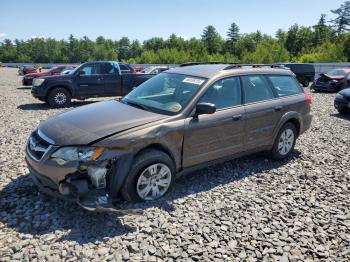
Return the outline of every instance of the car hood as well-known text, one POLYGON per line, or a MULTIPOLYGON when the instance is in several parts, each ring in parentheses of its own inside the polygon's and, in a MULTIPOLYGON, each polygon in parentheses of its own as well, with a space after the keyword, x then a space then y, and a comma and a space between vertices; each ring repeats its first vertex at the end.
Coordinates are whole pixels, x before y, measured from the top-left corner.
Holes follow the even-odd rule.
POLYGON ((42 72, 40 73, 34 73, 26 74, 25 77, 37 77, 48 76, 51 74, 47 72, 42 72))
POLYGON ((55 142, 55 145, 85 145, 129 129, 163 119, 167 117, 166 115, 157 114, 130 106, 114 100, 109 100, 111 101, 100 102, 80 107, 76 109, 66 111, 50 118, 46 121, 40 124, 38 128, 42 133, 55 142))
POLYGON ((350 88, 347 88, 342 90, 338 93, 344 96, 345 97, 350 98, 350 88))
POLYGON ((340 80, 345 78, 345 76, 331 76, 324 73, 321 73, 320 76, 330 80, 340 80))

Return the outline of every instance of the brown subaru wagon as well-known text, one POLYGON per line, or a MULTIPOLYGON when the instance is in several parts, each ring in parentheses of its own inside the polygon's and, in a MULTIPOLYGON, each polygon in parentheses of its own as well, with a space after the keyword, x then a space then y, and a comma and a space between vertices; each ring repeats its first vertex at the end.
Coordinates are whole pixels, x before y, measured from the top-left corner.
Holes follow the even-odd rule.
POLYGON ((311 120, 310 109, 311 99, 304 92, 291 71, 276 66, 227 64, 187 64, 165 71, 142 84, 120 100, 113 100, 96 103, 63 112, 42 123, 29 137, 26 149, 26 159, 33 180, 42 190, 53 195, 75 201, 86 209, 92 210, 111 207, 115 200, 122 198, 129 201, 152 200, 158 199, 167 193, 172 185, 176 176, 215 163, 259 151, 268 151, 273 159, 281 160, 287 158, 292 152, 297 138, 310 126, 311 120))

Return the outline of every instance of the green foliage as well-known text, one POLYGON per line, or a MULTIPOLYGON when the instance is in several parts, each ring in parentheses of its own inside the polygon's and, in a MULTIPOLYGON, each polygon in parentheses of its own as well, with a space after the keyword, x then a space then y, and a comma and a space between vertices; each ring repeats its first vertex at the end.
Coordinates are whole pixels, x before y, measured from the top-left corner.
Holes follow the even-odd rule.
POLYGON ((345 1, 338 9, 332 10, 331 11, 332 13, 337 15, 338 16, 334 19, 332 21, 336 30, 337 34, 342 34, 340 33, 348 32, 350 29, 350 1, 345 1))
POLYGON ((107 39, 101 36, 94 40, 85 37, 78 39, 71 35, 65 40, 58 40, 50 38, 33 38, 25 41, 16 39, 13 41, 6 39, 0 42, 0 61, 5 62, 61 63, 79 63, 97 60, 117 60, 132 63, 164 63, 175 64, 193 61, 215 61, 253 63, 268 63, 294 61, 301 62, 331 62, 350 61, 350 1, 346 1, 339 8, 331 11, 338 16, 328 24, 326 15, 322 14, 317 24, 311 27, 305 27, 294 24, 286 31, 278 29, 274 37, 263 34, 259 31, 247 34, 240 34, 238 25, 233 23, 229 26, 226 39, 223 39, 212 25, 207 26, 202 32, 201 39, 193 38, 186 40, 172 33, 167 40, 156 36, 141 43, 137 40, 131 41, 127 36, 117 40, 107 39))

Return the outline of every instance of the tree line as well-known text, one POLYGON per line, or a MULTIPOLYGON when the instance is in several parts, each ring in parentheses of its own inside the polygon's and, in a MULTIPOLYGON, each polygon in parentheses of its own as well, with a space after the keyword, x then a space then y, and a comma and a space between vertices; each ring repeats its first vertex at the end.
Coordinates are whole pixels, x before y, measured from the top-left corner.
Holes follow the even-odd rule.
POLYGON ((131 41, 127 36, 115 41, 100 36, 94 41, 85 36, 79 40, 72 35, 66 40, 58 40, 51 38, 34 38, 27 40, 16 39, 12 41, 6 38, 0 45, 0 62, 56 63, 79 63, 98 60, 116 60, 131 63, 155 63, 174 64, 192 61, 216 61, 250 63, 269 63, 290 61, 295 62, 343 62, 350 61, 350 1, 345 1, 339 8, 330 11, 335 15, 335 19, 328 21, 325 13, 321 15, 317 24, 310 27, 301 26, 294 24, 286 31, 279 29, 274 36, 263 34, 259 31, 247 34, 241 34, 239 27, 235 22, 230 25, 225 38, 218 33, 214 26, 210 25, 204 29, 200 39, 194 38, 186 40, 173 34, 167 39, 156 37, 146 40, 142 44, 137 40, 131 41))

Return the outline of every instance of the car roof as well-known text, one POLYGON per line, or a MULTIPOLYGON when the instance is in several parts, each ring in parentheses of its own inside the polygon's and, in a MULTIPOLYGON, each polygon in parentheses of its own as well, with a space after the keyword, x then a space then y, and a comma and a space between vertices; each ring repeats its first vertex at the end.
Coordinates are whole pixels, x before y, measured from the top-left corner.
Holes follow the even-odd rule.
POLYGON ((180 67, 173 68, 168 70, 167 73, 174 73, 194 76, 206 78, 211 78, 218 75, 223 75, 221 76, 230 75, 234 75, 255 74, 275 74, 290 75, 294 75, 289 69, 277 68, 269 66, 264 66, 262 65, 258 67, 254 67, 249 65, 243 65, 241 66, 233 64, 201 64, 199 65, 191 65, 180 67))

